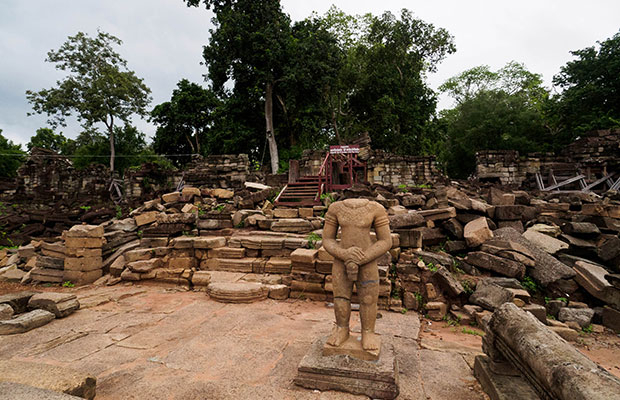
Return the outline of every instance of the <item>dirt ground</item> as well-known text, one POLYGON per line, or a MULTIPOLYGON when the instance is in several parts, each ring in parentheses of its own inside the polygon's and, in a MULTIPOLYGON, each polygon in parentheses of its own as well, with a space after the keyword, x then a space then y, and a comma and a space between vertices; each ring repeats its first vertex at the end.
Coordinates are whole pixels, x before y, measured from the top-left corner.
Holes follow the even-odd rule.
MULTIPOLYGON (((52 321, 48 325, 20 335, 4 336, 0 342, 0 358, 32 361, 65 366, 91 373, 97 378, 97 399, 360 399, 365 397, 336 392, 321 392, 299 388, 292 383, 299 362, 313 341, 329 332, 333 323, 333 309, 323 303, 306 301, 264 301, 252 304, 224 304, 211 301, 205 293, 150 286, 117 285, 112 287, 80 288, 37 287, 36 290, 70 291, 77 294, 83 307, 67 318, 52 321)), ((400 399, 434 399, 466 400, 488 399, 473 376, 473 359, 481 350, 481 336, 463 333, 463 327, 451 327, 442 322, 420 321, 416 313, 402 314, 382 311, 376 330, 394 343, 400 370, 400 399)), ((596 338, 586 338, 583 351, 618 375, 619 351, 605 351, 596 338)), ((30 288, 17 285, 1 285, 0 294, 30 288)), ((353 313, 352 329, 359 331, 358 314, 353 313)), ((618 346, 618 337, 610 336, 609 346, 618 346)))

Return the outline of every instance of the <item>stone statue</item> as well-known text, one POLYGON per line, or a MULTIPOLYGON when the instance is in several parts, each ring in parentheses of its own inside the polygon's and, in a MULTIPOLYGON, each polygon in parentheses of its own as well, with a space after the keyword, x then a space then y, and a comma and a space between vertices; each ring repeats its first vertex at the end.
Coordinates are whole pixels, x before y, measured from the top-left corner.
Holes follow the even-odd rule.
POLYGON ((360 314, 362 333, 361 344, 364 351, 378 356, 380 348, 380 338, 375 333, 375 326, 379 288, 379 275, 376 259, 387 252, 392 246, 388 217, 384 207, 376 202, 365 199, 348 199, 333 203, 326 214, 323 235, 323 246, 335 259, 333 263, 332 271, 334 302, 336 325, 333 332, 327 341, 327 345, 335 347, 342 346, 349 338, 349 323, 351 311, 351 300, 353 284, 355 282, 360 302, 360 314), (373 244, 369 231, 374 225, 377 241, 373 244), (341 230, 341 239, 339 244, 336 239, 339 226, 341 230))

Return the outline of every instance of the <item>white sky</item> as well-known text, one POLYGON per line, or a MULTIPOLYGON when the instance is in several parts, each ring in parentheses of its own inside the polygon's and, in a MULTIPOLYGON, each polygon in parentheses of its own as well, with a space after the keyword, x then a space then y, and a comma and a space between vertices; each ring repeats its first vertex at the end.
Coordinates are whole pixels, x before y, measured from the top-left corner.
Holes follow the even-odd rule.
MULTIPOLYGON (((94 35, 97 27, 120 38, 125 42, 118 50, 128 62, 128 66, 152 89, 153 106, 168 100, 178 81, 183 78, 200 83, 206 70, 200 63, 203 44, 207 43, 211 14, 203 8, 187 8, 182 0, 0 0, 0 127, 4 136, 17 143, 26 144, 37 128, 46 126, 46 116, 25 116, 31 108, 25 97, 25 91, 48 88, 64 76, 44 60, 49 50, 58 48, 69 36, 81 31, 94 35)), ((483 0, 437 0, 431 1, 377 0, 312 1, 282 0, 284 10, 294 20, 305 19, 313 10, 323 15, 333 3, 348 14, 381 13, 388 10, 398 15, 402 8, 408 8, 419 18, 448 30, 455 38, 457 50, 439 65, 438 72, 428 76, 429 85, 435 89, 448 78, 474 66, 485 64, 496 70, 512 60, 525 63, 530 71, 542 74, 547 86, 551 88, 551 79, 571 57, 569 51, 591 46, 614 35, 620 29, 620 1, 616 0, 523 0, 519 1, 483 0)), ((134 120, 135 124, 150 137, 155 128, 146 121, 134 120)), ((66 136, 75 138, 79 131, 78 124, 72 124, 63 130, 66 136)), ((449 98, 441 97, 439 108, 449 108, 452 104, 449 98)))

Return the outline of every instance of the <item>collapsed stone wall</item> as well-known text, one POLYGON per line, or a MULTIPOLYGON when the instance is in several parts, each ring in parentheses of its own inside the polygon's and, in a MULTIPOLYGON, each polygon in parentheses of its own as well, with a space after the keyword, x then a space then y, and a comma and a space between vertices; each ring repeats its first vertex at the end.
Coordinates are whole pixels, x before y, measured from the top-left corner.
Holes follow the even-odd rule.
MULTIPOLYGON (((7 190, 4 194, 14 200, 23 200, 44 203, 55 202, 63 200, 90 199, 105 202, 109 200, 108 186, 110 173, 106 165, 94 164, 83 170, 76 169, 70 160, 46 149, 34 148, 29 158, 19 169, 13 190, 7 190)), ((155 163, 146 163, 135 169, 129 169, 125 172, 122 191, 128 200, 141 200, 156 193, 173 190, 182 178, 188 185, 240 189, 250 176, 250 161, 246 153, 238 155, 213 155, 205 157, 196 157, 183 171, 166 169, 155 163)))
POLYGON ((520 157, 519 152, 512 150, 485 150, 476 153, 476 166, 475 177, 481 181, 487 181, 498 182, 504 185, 515 185, 535 189, 536 185, 533 177, 537 172, 552 185, 551 173, 560 181, 575 176, 578 172, 585 175, 587 180, 594 180, 612 172, 620 172, 620 129, 614 130, 602 130, 592 131, 570 144, 557 155, 550 153, 531 153, 520 157))

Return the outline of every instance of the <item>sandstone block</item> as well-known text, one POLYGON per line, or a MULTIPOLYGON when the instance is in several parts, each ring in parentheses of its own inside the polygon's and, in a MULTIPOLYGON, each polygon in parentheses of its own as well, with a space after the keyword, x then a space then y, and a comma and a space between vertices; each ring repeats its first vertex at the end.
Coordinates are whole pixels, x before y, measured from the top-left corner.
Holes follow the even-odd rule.
POLYGON ((299 214, 298 209, 292 208, 277 208, 273 210, 273 217, 276 218, 298 218, 299 214))
POLYGON ((301 248, 294 250, 291 254, 291 261, 293 262, 302 263, 313 264, 317 258, 318 250, 312 249, 306 249, 301 248))
POLYGON ((160 213, 156 211, 149 211, 151 212, 147 212, 136 215, 134 217, 136 224, 139 227, 147 225, 152 223, 156 221, 157 219, 157 215, 160 213))
MULTIPOLYGON (((44 325, 55 319, 54 314, 47 311, 38 309, 17 316, 11 319, 5 320, 0 320, 0 335, 5 335, 23 333, 44 325)), ((5 379, 4 373, 0 373, 0 380, 5 379)), ((4 361, 0 361, 1 364, 4 361)))
POLYGON ((79 258, 67 257, 64 261, 64 269, 72 271, 91 271, 95 270, 102 269, 103 262, 101 257, 83 257, 79 258))
POLYGON ((180 257, 176 258, 170 258, 168 261, 168 268, 175 268, 188 269, 195 268, 197 263, 197 259, 193 257, 180 257))
POLYGON ((519 262, 489 254, 481 251, 477 251, 468 254, 465 259, 466 263, 473 265, 477 267, 493 271, 504 276, 521 279, 525 274, 525 265, 519 262))
POLYGON ((578 324, 580 328, 583 328, 591 323, 591 321, 594 315, 594 309, 585 308, 587 309, 579 308, 580 309, 572 308, 565 307, 560 309, 558 316, 559 320, 566 323, 574 321, 578 324))
POLYGON ((512 302, 514 295, 507 289, 495 284, 490 284, 482 285, 478 284, 475 292, 470 296, 469 301, 484 308, 492 311, 499 307, 506 302, 512 302))
POLYGON ((268 273, 287 274, 291 272, 291 262, 290 258, 271 257, 266 263, 265 266, 265 272, 268 273))
POLYGON ((221 248, 226 246, 226 237, 199 237, 197 238, 193 238, 193 244, 194 248, 199 249, 212 249, 221 248))
POLYGON ((67 237, 65 240, 65 244, 67 249, 72 248, 101 248, 104 243, 104 238, 87 238, 67 237))
POLYGON ((218 282, 213 282, 208 287, 208 293, 211 299, 219 302, 232 303, 249 303, 262 300, 266 298, 268 294, 268 290, 261 283, 239 282, 228 283, 218 282))
POLYGON ((102 257, 102 248, 67 248, 65 253, 67 257, 71 257, 75 258, 80 257, 102 257))
POLYGON ((59 269, 63 269, 64 261, 63 259, 59 258, 44 256, 39 255, 36 259, 36 262, 35 266, 42 268, 59 269))
POLYGON ((94 238, 101 238, 104 234, 104 230, 103 226, 99 225, 75 225, 65 232, 65 238, 72 237, 78 237, 85 238, 83 237, 94 238))
POLYGON ((64 270, 62 281, 69 281, 77 285, 83 285, 92 283, 99 279, 103 274, 102 270, 84 271, 70 271, 64 270))
POLYGON ((127 267, 132 271, 138 273, 145 273, 157 268, 161 268, 163 263, 160 258, 153 258, 155 259, 143 260, 135 261, 127 263, 127 267))
POLYGON ((479 246, 487 240, 493 237, 493 233, 488 226, 487 221, 485 217, 481 217, 470 222, 465 225, 463 235, 468 246, 473 248, 479 246))
POLYGON ((420 213, 413 211, 404 213, 392 215, 389 216, 390 225, 391 229, 406 228, 422 226, 425 224, 425 219, 420 213))
POLYGON ((179 192, 170 192, 172 193, 167 193, 163 195, 162 196, 162 200, 166 203, 174 203, 179 201, 181 196, 181 193, 179 192))
POLYGON ((523 235, 524 238, 528 240, 541 249, 550 254, 555 254, 562 250, 565 250, 569 248, 568 244, 552 237, 531 229, 528 229, 523 235))
POLYGON ((64 293, 43 292, 45 293, 39 293, 30 298, 28 305, 28 309, 40 309, 45 310, 54 314, 56 318, 62 318, 71 314, 80 307, 79 301, 77 299, 76 295, 64 293))
POLYGON ((314 215, 314 210, 311 208, 299 208, 298 213, 299 217, 302 218, 312 218, 314 215))
POLYGON ((289 295, 290 289, 288 286, 282 284, 279 284, 275 285, 269 285, 268 288, 268 297, 272 299, 279 300, 283 300, 287 299, 289 295))
POLYGON ((191 281, 194 286, 199 286, 204 287, 208 286, 211 280, 211 273, 207 271, 195 271, 192 276, 191 281))

